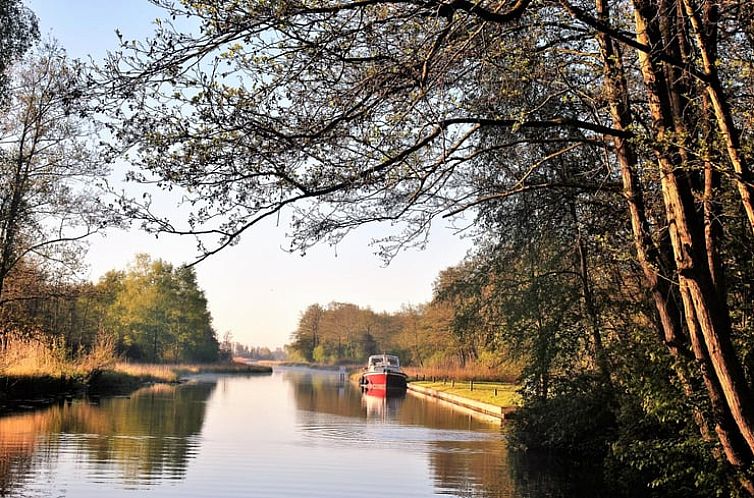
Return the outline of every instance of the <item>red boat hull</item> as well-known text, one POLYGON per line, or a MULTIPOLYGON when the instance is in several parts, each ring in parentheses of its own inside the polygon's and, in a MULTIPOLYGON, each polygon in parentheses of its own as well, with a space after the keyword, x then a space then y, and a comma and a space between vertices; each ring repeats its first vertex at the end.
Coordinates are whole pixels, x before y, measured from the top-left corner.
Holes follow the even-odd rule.
POLYGON ((407 377, 405 374, 397 372, 369 372, 362 375, 361 385, 368 388, 379 389, 407 389, 407 377))

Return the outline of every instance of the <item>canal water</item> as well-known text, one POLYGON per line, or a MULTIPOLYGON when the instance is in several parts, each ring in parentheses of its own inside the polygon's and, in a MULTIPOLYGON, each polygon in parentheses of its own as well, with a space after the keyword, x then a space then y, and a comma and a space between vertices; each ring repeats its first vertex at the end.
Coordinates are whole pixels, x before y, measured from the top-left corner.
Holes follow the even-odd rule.
POLYGON ((380 496, 403 497, 554 497, 598 495, 585 480, 561 469, 548 460, 534 460, 508 450, 504 428, 432 400, 412 395, 388 399, 362 394, 356 386, 341 382, 337 373, 283 368, 264 376, 198 376, 179 386, 156 385, 144 388, 127 397, 75 400, 42 410, 0 417, 0 496, 32 498, 56 497, 363 497, 380 496))

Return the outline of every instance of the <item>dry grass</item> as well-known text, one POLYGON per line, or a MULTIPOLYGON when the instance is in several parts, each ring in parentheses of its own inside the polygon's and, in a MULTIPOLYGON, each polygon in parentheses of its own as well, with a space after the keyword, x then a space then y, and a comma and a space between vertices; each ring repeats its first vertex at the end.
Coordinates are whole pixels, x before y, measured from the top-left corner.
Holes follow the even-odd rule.
POLYGON ((403 370, 411 379, 430 380, 477 380, 494 381, 513 384, 517 382, 521 373, 521 365, 513 362, 511 362, 492 368, 478 364, 468 364, 463 367, 456 366, 438 367, 404 367, 403 370))
POLYGON ((59 356, 53 349, 53 345, 48 345, 38 341, 12 338, 7 341, 7 345, 0 358, 0 371, 3 375, 16 376, 31 376, 58 373, 62 370, 62 363, 59 356))
POLYGON ((111 370, 114 372, 132 377, 165 382, 177 382, 180 376, 176 369, 177 365, 165 364, 147 364, 124 362, 117 362, 111 370))
POLYGON ((94 371, 106 369, 114 365, 116 360, 114 341, 108 336, 101 334, 90 351, 71 354, 61 339, 43 340, 31 338, 10 338, 7 342, 5 350, 0 355, 0 375, 18 377, 37 377, 46 376, 58 378, 64 378, 85 377, 94 371))
POLYGON ((176 382, 182 376, 200 373, 263 373, 272 371, 270 367, 235 363, 201 364, 143 364, 118 361, 113 338, 102 333, 88 352, 73 354, 66 348, 61 340, 54 339, 46 341, 35 339, 12 338, 8 340, 5 350, 0 355, 0 376, 11 377, 42 377, 86 379, 95 372, 109 371, 121 376, 127 376, 146 381, 165 382, 176 382))
POLYGON ((187 375, 199 373, 240 373, 244 374, 269 373, 273 369, 264 366, 240 364, 140 364, 117 361, 114 341, 103 334, 88 352, 71 353, 61 340, 43 340, 23 338, 11 338, 6 341, 6 348, 0 352, 0 412, 10 410, 21 403, 25 406, 46 406, 57 397, 86 391, 90 393, 105 394, 127 393, 147 383, 172 383, 187 375))
POLYGON ((270 367, 237 363, 195 364, 146 364, 123 362, 118 362, 112 369, 114 372, 142 378, 147 378, 165 382, 174 382, 187 375, 205 373, 267 373, 272 371, 270 367))

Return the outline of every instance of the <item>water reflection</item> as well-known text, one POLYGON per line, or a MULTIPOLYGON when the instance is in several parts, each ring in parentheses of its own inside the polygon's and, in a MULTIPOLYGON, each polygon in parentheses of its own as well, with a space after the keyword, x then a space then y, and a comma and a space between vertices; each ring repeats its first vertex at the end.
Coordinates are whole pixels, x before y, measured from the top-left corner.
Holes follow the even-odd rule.
POLYGON ((456 410, 432 398, 414 394, 385 396, 385 391, 361 391, 355 387, 341 385, 333 375, 320 372, 291 370, 284 373, 284 378, 291 384, 299 413, 299 429, 305 436, 345 446, 358 439, 369 448, 390 448, 421 453, 428 457, 428 469, 432 477, 436 494, 463 497, 515 497, 538 498, 596 497, 604 495, 604 488, 595 469, 574 467, 549 456, 513 452, 507 447, 505 436, 506 427, 461 410, 456 410), (323 418, 322 413, 337 415, 335 420, 323 418))
POLYGON ((586 496, 591 484, 581 473, 559 467, 549 459, 535 460, 509 452, 501 427, 450 409, 430 399, 412 396, 386 397, 360 392, 359 387, 338 381, 338 375, 299 369, 282 369, 270 377, 215 376, 181 386, 152 386, 127 397, 64 403, 45 410, 0 418, 0 496, 32 498, 51 497, 150 496, 163 497, 335 497, 372 496, 374 490, 394 496, 522 497, 526 498, 586 496))
POLYGON ((41 411, 13 415, 0 418, 0 495, 12 496, 34 477, 44 473, 55 480, 57 469, 73 463, 85 466, 88 477, 94 481, 119 479, 128 488, 150 485, 161 480, 180 479, 185 475, 188 460, 196 453, 207 401, 216 385, 212 383, 198 383, 188 388, 181 386, 156 385, 138 390, 129 397, 78 400, 53 406, 41 411))
POLYGON ((499 432, 499 425, 471 415, 454 411, 430 398, 420 398, 412 395, 402 396, 390 396, 384 404, 385 408, 380 408, 376 392, 368 391, 364 393, 357 387, 351 384, 339 382, 336 372, 320 372, 303 369, 287 369, 282 372, 283 377, 292 387, 298 410, 331 414, 364 419, 373 417, 380 411, 390 414, 384 419, 398 424, 427 427, 434 429, 447 429, 454 430, 461 429, 499 432))
POLYGON ((363 446, 373 449, 392 449, 404 452, 416 452, 428 457, 428 469, 433 477, 435 492, 442 495, 480 497, 518 496, 514 480, 505 471, 508 453, 499 425, 452 410, 428 398, 372 390, 361 391, 353 386, 341 387, 329 375, 291 371, 286 373, 286 379, 291 382, 298 408, 300 429, 305 435, 330 442, 337 436, 343 437, 339 444, 351 444, 351 439, 361 438, 363 446), (321 412, 359 420, 332 420, 333 428, 321 416, 321 412), (356 428, 348 431, 342 429, 349 426, 356 428))
POLYGON ((376 389, 362 388, 362 395, 361 400, 362 408, 365 409, 367 420, 375 420, 385 422, 398 419, 396 418, 401 411, 402 404, 406 397, 406 391, 389 392, 383 389, 376 389))

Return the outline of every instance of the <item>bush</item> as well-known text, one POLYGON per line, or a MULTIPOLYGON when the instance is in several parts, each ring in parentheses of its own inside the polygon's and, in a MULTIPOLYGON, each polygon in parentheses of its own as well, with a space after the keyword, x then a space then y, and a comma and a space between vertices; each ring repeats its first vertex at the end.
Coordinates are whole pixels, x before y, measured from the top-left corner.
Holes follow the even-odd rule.
POLYGON ((610 388, 602 379, 587 375, 582 375, 572 379, 553 382, 551 396, 547 399, 528 399, 522 409, 517 412, 514 422, 514 440, 524 448, 540 449, 594 458, 601 458, 605 457, 615 436, 616 422, 613 407, 613 396, 610 388))

